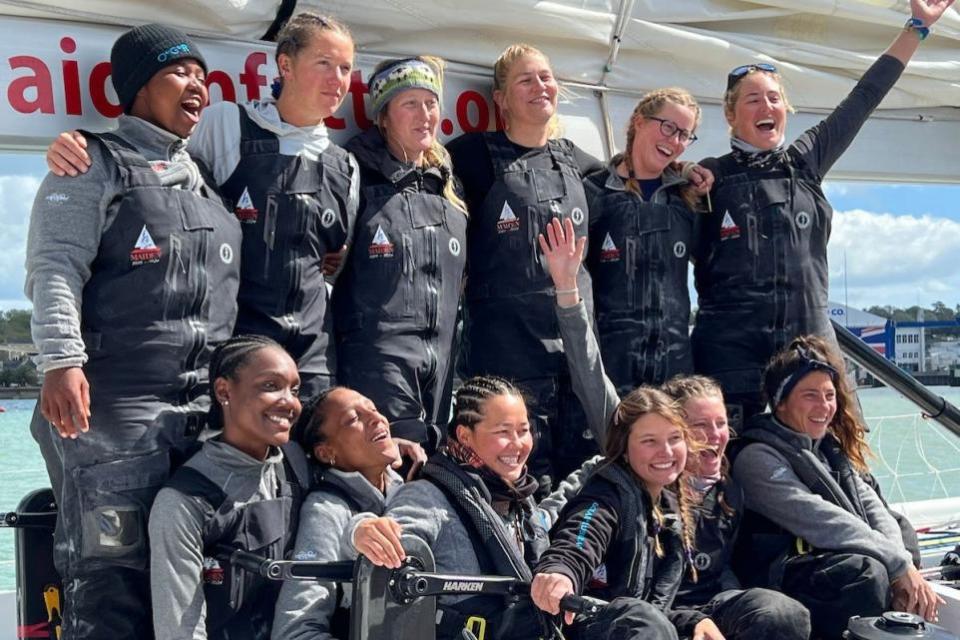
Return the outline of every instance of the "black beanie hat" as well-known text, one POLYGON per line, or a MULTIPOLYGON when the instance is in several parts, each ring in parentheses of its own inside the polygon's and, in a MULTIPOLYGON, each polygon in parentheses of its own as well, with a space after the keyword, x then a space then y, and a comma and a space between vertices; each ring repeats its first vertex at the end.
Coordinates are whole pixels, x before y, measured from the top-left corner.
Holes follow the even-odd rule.
POLYGON ((124 112, 129 112, 137 93, 158 71, 177 60, 185 58, 195 59, 206 72, 206 62, 196 45, 186 34, 177 29, 159 24, 148 24, 133 28, 119 37, 114 44, 111 51, 112 81, 124 112))

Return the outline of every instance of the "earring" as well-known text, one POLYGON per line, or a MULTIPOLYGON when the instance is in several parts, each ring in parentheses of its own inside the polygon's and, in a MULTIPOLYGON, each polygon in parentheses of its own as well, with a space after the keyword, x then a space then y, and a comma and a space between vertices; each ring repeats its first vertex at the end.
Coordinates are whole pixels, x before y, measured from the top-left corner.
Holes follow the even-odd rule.
POLYGON ((227 407, 225 406, 229 406, 229 400, 227 399, 222 399, 221 402, 222 406, 227 407))
POLYGON ((330 457, 330 459, 328 461, 328 465, 333 466, 335 465, 335 457, 330 457))

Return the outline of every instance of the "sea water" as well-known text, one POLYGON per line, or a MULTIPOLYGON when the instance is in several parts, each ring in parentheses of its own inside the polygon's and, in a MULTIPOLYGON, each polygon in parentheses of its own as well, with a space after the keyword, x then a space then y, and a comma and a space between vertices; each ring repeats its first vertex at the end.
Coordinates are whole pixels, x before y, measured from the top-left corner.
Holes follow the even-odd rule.
MULTIPOLYGON (((894 391, 885 388, 859 390, 863 411, 871 427, 869 442, 876 455, 868 461, 879 481, 883 493, 892 503, 960 496, 960 439, 936 423, 920 418, 915 407, 894 391)), ((0 512, 14 510, 23 496, 33 489, 49 486, 46 471, 38 449, 29 432, 29 424, 35 404, 34 400, 0 400, 0 404, 5 410, 0 416, 0 512)), ((13 530, 0 529, 0 592, 13 590, 15 586, 13 530)), ((960 405, 960 388, 935 387, 930 390, 960 405)))

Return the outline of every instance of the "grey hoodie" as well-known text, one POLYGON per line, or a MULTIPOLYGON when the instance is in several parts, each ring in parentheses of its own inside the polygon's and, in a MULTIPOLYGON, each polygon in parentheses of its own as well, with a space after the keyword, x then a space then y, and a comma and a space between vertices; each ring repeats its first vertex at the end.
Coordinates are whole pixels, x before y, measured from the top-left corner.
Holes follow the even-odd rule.
MULTIPOLYGON (((855 515, 813 493, 794 472, 788 461, 772 447, 764 443, 754 442, 745 446, 734 462, 732 474, 742 486, 746 508, 754 510, 819 549, 861 554, 875 559, 885 566, 891 581, 903 575, 912 564, 911 556, 904 546, 899 526, 872 488, 865 484, 856 472, 853 478, 868 519, 867 523, 855 515)), ((817 461, 829 474, 831 470, 819 451, 820 441, 787 427, 774 418, 763 421, 763 427, 793 446, 813 452, 817 461)))
MULTIPOLYGON (((302 505, 293 559, 308 561, 334 561, 354 559, 356 554, 349 542, 344 540, 344 533, 353 515, 352 508, 340 493, 321 489, 309 494, 302 505)), ((336 583, 323 581, 285 581, 276 604, 276 613, 271 636, 275 640, 331 640, 330 620, 338 604, 338 589, 336 583)), ((353 499, 363 512, 372 517, 383 513, 386 500, 394 495, 404 482, 401 477, 388 468, 386 497, 359 473, 327 469, 324 473, 324 479, 337 487, 353 499)), ((342 591, 340 606, 349 608, 351 601, 351 588, 347 585, 342 591)))
MULTIPOLYGON (((418 480, 404 485, 389 498, 387 506, 387 515, 393 518, 401 525, 404 534, 414 535, 422 539, 433 551, 437 571, 466 575, 479 575, 483 572, 471 541, 470 530, 460 519, 457 511, 440 488, 429 480, 418 480)), ((602 458, 595 456, 583 464, 581 468, 568 476, 557 489, 541 501, 532 515, 530 524, 547 532, 555 523, 567 501, 579 491, 584 481, 602 458)), ((357 525, 372 514, 358 514, 350 524, 343 543, 353 548, 353 534, 357 525)), ((471 596, 447 596, 444 602, 453 603, 471 596)), ((505 526, 514 527, 516 523, 504 521, 505 526)))
MULTIPOLYGON (((25 293, 33 303, 31 327, 34 342, 39 352, 35 359, 40 371, 84 365, 87 358, 79 327, 83 288, 91 275, 91 266, 98 254, 101 238, 116 218, 123 190, 119 170, 109 153, 98 143, 91 141, 87 150, 93 163, 88 171, 76 177, 59 177, 49 173, 40 186, 34 201, 27 240, 25 293)), ((162 183, 198 192, 203 183, 199 170, 185 150, 186 141, 174 134, 134 116, 122 115, 115 134, 136 148, 158 171, 162 183)))

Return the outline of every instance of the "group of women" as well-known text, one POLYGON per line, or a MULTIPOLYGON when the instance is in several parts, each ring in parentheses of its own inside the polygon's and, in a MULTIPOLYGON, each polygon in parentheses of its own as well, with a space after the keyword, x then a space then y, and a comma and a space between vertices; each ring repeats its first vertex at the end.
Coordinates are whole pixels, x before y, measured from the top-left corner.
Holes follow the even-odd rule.
MULTIPOLYGON (((219 103, 197 115, 207 95, 178 102, 194 127, 186 150, 205 165, 242 231, 234 336, 209 353, 210 429, 218 432, 172 475, 154 501, 149 521, 154 629, 157 638, 222 637, 342 638, 350 594, 334 583, 286 583, 278 595, 268 582, 219 562, 213 549, 224 542, 268 555, 317 560, 351 559, 358 550, 379 564, 400 565, 399 532, 421 536, 434 550, 439 572, 507 575, 532 582, 532 602, 552 615, 567 592, 593 592, 613 601, 597 619, 573 622, 573 637, 677 637, 701 639, 780 637, 837 637, 848 613, 871 614, 893 602, 933 618, 937 602, 892 533, 887 509, 862 481, 866 446, 831 346, 826 318, 826 250, 831 212, 819 184, 952 0, 911 0, 913 19, 835 112, 788 147, 783 143, 788 101, 775 67, 753 63, 731 71, 723 103, 734 151, 696 166, 675 162, 695 139, 701 109, 683 89, 655 89, 640 101, 628 124, 626 148, 604 168, 557 132, 557 82, 546 56, 530 45, 511 45, 494 64, 494 93, 506 130, 462 135, 446 148, 438 142, 443 62, 427 55, 384 61, 368 77, 374 127, 338 148, 322 125, 346 96, 355 51, 347 26, 308 12, 293 17, 278 36, 275 99, 246 105, 219 103), (846 567, 875 598, 831 598, 802 589, 814 558, 846 567), (750 584, 783 590, 742 589, 730 566, 741 518, 749 532, 739 543, 764 542, 770 565, 750 584), (797 523, 796 495, 820 506, 837 529, 853 527, 864 534, 857 545, 815 523, 797 523), (724 400, 735 406, 745 443, 731 474, 724 455, 729 435, 724 400), (393 469, 403 444, 416 459, 433 454, 408 484, 393 469), (686 270, 695 261, 700 307, 691 345, 686 270), (450 399, 457 351, 464 382, 450 399), (813 545, 817 554, 793 554, 794 537, 813 545), (773 412, 746 424, 766 404, 773 412)), ((464 597, 440 600, 437 636, 453 638, 479 618, 489 637, 537 637, 549 631, 532 603, 464 597)), ((49 375, 42 413, 64 436, 86 437, 70 423, 90 413, 84 388, 49 375)), ((60 136, 47 155, 54 173, 74 175, 91 167, 86 137, 76 132, 60 136)), ((159 112, 140 109, 131 114, 163 128, 159 112)), ((152 239, 141 234, 135 248, 149 252, 152 239)), ((231 265, 233 250, 224 243, 219 260, 231 265)), ((149 508, 154 494, 137 496, 149 508)))

